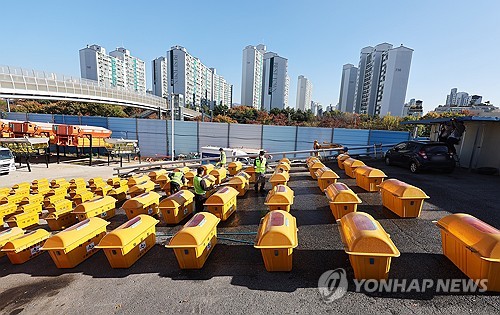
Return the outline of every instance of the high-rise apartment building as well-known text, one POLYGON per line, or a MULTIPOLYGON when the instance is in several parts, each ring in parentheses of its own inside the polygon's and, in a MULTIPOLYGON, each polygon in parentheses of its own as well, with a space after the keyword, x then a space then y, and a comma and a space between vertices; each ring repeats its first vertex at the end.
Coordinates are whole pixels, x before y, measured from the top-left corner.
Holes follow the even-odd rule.
POLYGON ((288 68, 288 60, 271 51, 264 54, 264 72, 262 106, 262 108, 268 111, 274 108, 282 109, 288 106, 289 85, 288 68))
POLYGON ((266 46, 262 44, 255 46, 250 45, 244 48, 243 52, 242 71, 241 104, 251 106, 257 109, 261 109, 263 81, 264 70, 263 72, 264 61, 263 58, 266 51, 266 46))
POLYGON ((92 45, 79 50, 81 74, 82 78, 98 81, 101 85, 118 87, 142 93, 146 93, 146 84, 145 65, 144 61, 130 55, 130 52, 124 48, 118 48, 107 55, 105 48, 98 45, 92 45))
POLYGON ((446 106, 462 106, 477 105, 481 104, 483 98, 479 95, 474 95, 470 96, 467 92, 458 92, 457 88, 452 88, 449 95, 447 95, 446 102, 446 106))
POLYGON ((339 110, 343 112, 347 112, 351 113, 354 112, 355 106, 355 99, 356 83, 358 68, 351 64, 345 64, 343 67, 341 82, 340 94, 339 99, 339 110))
POLYGON ((406 93, 413 50, 409 48, 402 46, 395 48, 390 44, 386 43, 382 43, 374 47, 368 46, 361 50, 355 89, 354 111, 361 114, 376 115, 401 115, 406 93))
POLYGON ((297 88, 296 103, 296 109, 299 109, 303 111, 307 111, 307 110, 311 109, 312 89, 312 84, 309 79, 308 79, 302 75, 299 75, 298 80, 297 88))
POLYGON ((165 57, 158 57, 152 61, 152 94, 162 97, 166 98, 168 95, 168 87, 167 66, 167 62, 165 57))

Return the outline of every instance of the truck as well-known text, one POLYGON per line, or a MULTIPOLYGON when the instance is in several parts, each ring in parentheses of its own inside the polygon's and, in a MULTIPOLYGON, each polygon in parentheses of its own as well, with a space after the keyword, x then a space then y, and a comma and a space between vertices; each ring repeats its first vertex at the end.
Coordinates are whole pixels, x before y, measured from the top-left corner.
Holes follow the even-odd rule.
POLYGON ((0 147, 0 175, 10 174, 8 173, 16 170, 14 157, 11 152, 9 148, 0 147))

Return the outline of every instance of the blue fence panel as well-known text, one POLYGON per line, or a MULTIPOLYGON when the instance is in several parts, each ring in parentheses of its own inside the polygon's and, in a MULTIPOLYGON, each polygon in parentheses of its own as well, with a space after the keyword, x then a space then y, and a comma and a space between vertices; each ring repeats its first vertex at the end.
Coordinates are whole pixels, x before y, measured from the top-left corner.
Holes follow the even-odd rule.
POLYGON ((260 149, 261 143, 261 137, 262 127, 261 125, 245 124, 230 124, 229 129, 229 146, 232 148, 239 148, 237 147, 256 149, 260 149))
POLYGON ((26 113, 14 112, 8 112, 6 116, 6 119, 10 120, 14 120, 25 121, 27 120, 27 115, 26 113))
MULTIPOLYGON (((333 142, 336 143, 341 144, 348 147, 357 146, 365 146, 368 144, 369 130, 357 129, 334 128, 334 138, 333 142)), ((368 152, 365 148, 361 150, 349 150, 349 153, 354 154, 364 154, 368 152)))
POLYGON ((48 123, 52 123, 54 122, 53 115, 51 114, 37 114, 29 113, 28 115, 28 119, 29 121, 38 122, 48 123))
MULTIPOLYGON (((174 121, 174 138, 175 154, 188 154, 191 152, 198 152, 197 130, 198 126, 198 122, 184 121, 174 121)), ((171 140, 171 121, 167 121, 168 129, 167 138, 171 140)), ((169 140, 168 149, 169 154, 171 153, 170 142, 169 140)))
POLYGON ((370 134, 369 143, 370 145, 375 144, 396 144, 400 142, 410 140, 410 132, 400 131, 377 130, 370 130, 370 134))
POLYGON ((140 150, 142 156, 150 157, 154 157, 158 156, 163 157, 167 155, 167 151, 166 120, 139 119, 137 120, 138 132, 138 137, 140 150))
POLYGON ((81 124, 83 125, 99 127, 108 128, 108 124, 107 117, 91 116, 82 116, 81 119, 81 124))
POLYGON ((112 138, 120 138, 127 139, 138 140, 137 135, 136 123, 136 119, 132 118, 122 118, 108 117, 108 127, 112 132, 112 138))
POLYGON ((295 149, 295 145, 296 127, 290 126, 271 126, 265 125, 263 129, 263 149, 269 152, 294 151, 295 149))
POLYGON ((78 125, 80 125, 81 120, 79 116, 67 115, 54 115, 54 122, 58 124, 78 125))
POLYGON ((297 150, 308 150, 313 149, 314 140, 318 140, 319 143, 327 142, 330 143, 332 139, 332 128, 325 128, 303 127, 299 127, 297 137, 297 150))
POLYGON ((200 122, 199 138, 200 148, 204 146, 228 147, 228 125, 229 124, 225 123, 200 122))

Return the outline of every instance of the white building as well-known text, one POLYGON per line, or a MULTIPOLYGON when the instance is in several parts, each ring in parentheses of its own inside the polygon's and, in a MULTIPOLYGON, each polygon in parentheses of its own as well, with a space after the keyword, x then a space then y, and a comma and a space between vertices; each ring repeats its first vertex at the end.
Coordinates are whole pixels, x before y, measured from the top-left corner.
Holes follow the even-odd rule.
POLYGON ((168 94, 168 85, 167 66, 167 62, 165 57, 158 57, 152 61, 152 94, 162 97, 166 98, 168 94))
POLYGON ((244 105, 252 106, 257 109, 260 109, 262 105, 263 71, 263 58, 266 51, 266 46, 262 44, 255 46, 248 46, 243 49, 242 72, 241 102, 244 105))
POLYGON ((347 112, 351 113, 354 112, 354 107, 355 99, 356 83, 358 68, 351 64, 345 64, 343 67, 341 82, 340 94, 339 99, 339 110, 343 112, 347 112))
POLYGON ((386 43, 382 43, 374 47, 369 46, 362 49, 361 52, 356 83, 355 100, 354 102, 355 106, 354 110, 356 113, 372 115, 385 115, 389 114, 398 116, 401 115, 406 93, 413 50, 409 48, 402 46, 395 48, 390 44, 386 43))
POLYGON ((450 107, 459 106, 480 105, 482 102, 482 96, 478 95, 469 95, 469 93, 465 92, 459 92, 458 93, 457 88, 452 88, 449 95, 447 95, 446 101, 445 105, 450 107))
POLYGON ((299 75, 298 80, 297 88, 296 105, 296 109, 299 109, 303 111, 307 111, 307 110, 311 109, 312 89, 312 84, 309 79, 308 79, 302 75, 299 75))
POLYGON ((98 45, 92 45, 79 50, 81 75, 84 78, 97 81, 101 84, 122 88, 142 93, 146 93, 146 82, 145 65, 144 61, 130 55, 130 52, 124 48, 118 48, 107 55, 105 48, 98 45))
POLYGON ((288 60, 272 52, 267 52, 264 56, 264 79, 262 108, 268 111, 274 108, 283 109, 288 106, 289 83, 288 70, 288 60))
POLYGON ((402 117, 411 116, 417 117, 421 117, 423 114, 423 102, 424 101, 420 100, 411 99, 408 103, 404 104, 404 106, 402 110, 402 117))
POLYGON ((214 102, 231 107, 232 87, 219 75, 217 75, 214 68, 210 68, 205 65, 197 58, 189 54, 185 48, 181 46, 173 46, 167 53, 167 65, 168 93, 183 94, 185 98, 185 103, 196 107, 204 105, 209 106, 213 106, 214 102))
POLYGON ((322 104, 319 104, 321 103, 315 101, 311 101, 311 109, 312 113, 316 116, 321 116, 323 112, 322 104))

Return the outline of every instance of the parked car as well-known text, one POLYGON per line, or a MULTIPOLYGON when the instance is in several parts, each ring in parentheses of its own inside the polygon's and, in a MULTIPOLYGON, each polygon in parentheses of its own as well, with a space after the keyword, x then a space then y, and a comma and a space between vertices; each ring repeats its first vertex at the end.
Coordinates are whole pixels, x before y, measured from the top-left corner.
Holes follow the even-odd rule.
POLYGON ((8 174, 9 172, 14 171, 16 170, 14 158, 10 150, 11 149, 0 147, 0 175, 4 174, 8 174))
POLYGON ((441 170, 447 172, 452 172, 455 168, 456 163, 452 152, 445 143, 437 142, 411 141, 406 141, 396 145, 387 151, 385 155, 385 161, 386 165, 398 165, 408 167, 412 173, 416 173, 421 170, 430 169, 441 170))

